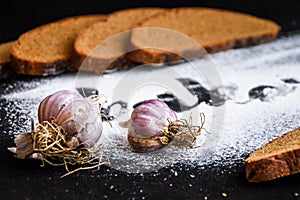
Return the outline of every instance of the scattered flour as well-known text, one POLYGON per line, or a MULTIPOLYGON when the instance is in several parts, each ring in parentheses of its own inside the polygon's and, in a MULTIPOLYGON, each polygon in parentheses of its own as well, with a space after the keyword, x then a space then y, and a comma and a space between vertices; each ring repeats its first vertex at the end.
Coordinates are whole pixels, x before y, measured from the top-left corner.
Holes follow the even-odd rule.
MULTIPOLYGON (((241 162, 253 151, 273 139, 288 131, 300 126, 300 84, 283 82, 282 79, 291 78, 300 81, 300 35, 293 35, 270 43, 243 49, 235 49, 213 54, 206 58, 195 60, 190 63, 183 63, 170 67, 152 68, 147 71, 138 69, 133 73, 129 74, 125 71, 120 71, 105 75, 101 77, 89 74, 65 74, 45 80, 41 84, 37 84, 33 87, 22 91, 3 94, 0 99, 1 106, 0 111, 6 113, 6 117, 0 120, 2 124, 9 124, 9 127, 2 127, 3 133, 12 136, 29 130, 29 118, 37 119, 37 108, 40 101, 46 96, 56 91, 64 89, 74 89, 78 87, 95 87, 108 96, 108 102, 110 103, 116 100, 115 94, 124 79, 131 80, 145 73, 155 73, 154 84, 141 86, 133 92, 130 88, 123 86, 118 94, 123 92, 129 96, 122 100, 130 99, 129 106, 140 100, 154 98, 158 91, 162 92, 166 91, 177 92, 181 89, 179 85, 174 86, 160 82, 155 85, 155 80, 165 77, 171 68, 175 75, 171 78, 186 77, 194 79, 209 87, 223 87, 227 100, 223 106, 213 107, 203 103, 198 106, 193 112, 205 112, 207 120, 205 126, 208 132, 204 132, 197 140, 199 148, 182 150, 170 145, 157 152, 146 154, 139 154, 132 152, 127 142, 127 130, 118 126, 118 120, 112 121, 113 129, 106 122, 101 140, 105 152, 109 157, 114 168, 129 172, 142 172, 155 170, 176 163, 186 163, 199 166, 210 164, 219 165, 231 165, 237 162, 241 162), (249 90, 260 85, 269 85, 279 88, 279 92, 274 94, 266 102, 256 99, 250 100, 248 94, 249 90), (208 66, 214 68, 203 73, 196 71, 208 66), (206 78, 207 74, 214 74, 214 78, 206 78)), ((181 96, 188 105, 187 96, 194 102, 195 98, 190 94, 180 90, 181 96)), ((186 117, 189 113, 184 113, 181 117, 186 117)), ((145 79, 148 84, 150 79, 145 79)), ((129 114, 122 117, 128 118, 129 114)), ((117 97, 122 99, 122 95, 117 97)))

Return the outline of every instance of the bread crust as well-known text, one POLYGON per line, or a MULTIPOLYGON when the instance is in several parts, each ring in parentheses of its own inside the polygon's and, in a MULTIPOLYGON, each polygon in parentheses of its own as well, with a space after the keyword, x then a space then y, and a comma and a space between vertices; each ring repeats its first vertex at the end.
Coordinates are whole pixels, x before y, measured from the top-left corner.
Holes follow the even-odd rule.
POLYGON ((11 42, 7 42, 0 44, 0 79, 4 79, 12 77, 14 73, 10 67, 10 50, 12 46, 15 42, 16 41, 9 41, 11 42))
POLYGON ((162 12, 166 10, 161 8, 155 7, 143 7, 139 8, 135 8, 122 10, 114 12, 108 15, 107 21, 93 24, 80 31, 75 41, 74 45, 75 55, 72 61, 76 69, 81 70, 90 71, 100 73, 106 70, 110 70, 115 68, 118 69, 131 66, 132 62, 126 58, 127 50, 127 45, 129 38, 124 41, 124 54, 111 57, 90 55, 93 54, 93 49, 87 51, 84 46, 85 45, 82 41, 88 38, 94 39, 94 43, 99 45, 103 42, 108 41, 108 47, 109 45, 109 39, 103 41, 99 41, 96 39, 89 36, 89 34, 95 31, 105 29, 102 34, 109 33, 108 38, 112 37, 116 34, 120 33, 125 35, 127 31, 133 27, 137 21, 148 16, 156 15, 156 13, 162 12), (120 27, 115 24, 121 20, 122 23, 120 27), (126 22, 126 20, 129 16, 130 19, 128 23, 124 23, 124 18, 126 22), (112 28, 112 30, 109 29, 112 28))
POLYGON ((290 140, 295 140, 290 137, 300 136, 298 135, 291 136, 294 134, 299 134, 300 128, 291 131, 285 134, 280 137, 273 140, 251 154, 245 161, 246 177, 249 182, 259 182, 268 181, 300 172, 300 142, 294 141, 293 148, 289 149, 285 146, 280 147, 280 152, 276 153, 272 153, 271 155, 267 156, 262 157, 254 154, 258 151, 263 152, 267 152, 267 148, 268 149, 272 148, 272 145, 276 145, 275 142, 281 142, 281 145, 289 145, 283 141, 290 140))
POLYGON ((6 79, 12 77, 14 74, 11 68, 10 69, 10 64, 9 62, 7 63, 1 63, 0 66, 0 79, 6 79))
MULTIPOLYGON (((139 28, 152 27, 164 28, 171 29, 163 24, 162 22, 162 27, 159 23, 165 19, 164 21, 168 22, 169 17, 172 21, 171 30, 172 29, 174 18, 179 16, 178 12, 179 13, 206 12, 214 12, 220 15, 226 16, 226 12, 232 15, 238 15, 234 17, 244 17, 245 19, 250 21, 257 20, 257 23, 261 23, 268 24, 268 26, 272 26, 272 30, 265 33, 253 33, 246 37, 237 35, 233 36, 229 38, 219 39, 215 41, 211 41, 207 44, 199 44, 199 48, 203 48, 207 53, 213 53, 230 49, 250 46, 264 43, 272 41, 276 39, 280 31, 280 26, 272 21, 241 13, 219 9, 201 8, 193 8, 185 7, 181 8, 172 9, 168 11, 160 13, 145 20, 141 22, 134 28, 138 29, 132 31, 132 36, 130 42, 134 49, 138 49, 128 55, 128 59, 138 63, 165 63, 171 61, 177 60, 180 58, 175 54, 165 51, 165 53, 155 51, 143 48, 139 43, 141 35, 137 34, 139 28), (155 20, 157 20, 157 25, 155 20)), ((182 51, 176 54, 182 54, 186 51, 185 47, 182 47, 182 51)), ((183 33, 189 35, 182 30, 182 34, 183 33)), ((203 53, 198 56, 202 57, 203 53)), ((223 27, 217 27, 220 29, 223 27)), ((177 31, 181 32, 181 30, 177 31)))
POLYGON ((12 70, 18 74, 26 75, 41 76, 56 75, 64 72, 73 70, 73 65, 72 65, 70 60, 61 60, 54 62, 34 62, 21 59, 16 58, 18 57, 11 56, 11 60, 10 62, 12 70))
MULTIPOLYGON (((89 38, 84 35, 85 31, 97 23, 96 21, 100 21, 114 25, 113 27, 119 27, 118 24, 122 27, 120 31, 114 32, 107 31, 108 37, 110 37, 114 34, 133 28, 139 27, 143 27, 143 24, 149 20, 158 18, 167 15, 170 13, 175 16, 183 10, 190 12, 207 11, 217 11, 223 14, 235 12, 218 9, 198 8, 187 8, 187 7, 172 9, 166 9, 154 7, 146 8, 139 8, 117 11, 106 16, 102 15, 87 15, 83 17, 91 17, 100 18, 93 23, 88 24, 80 29, 74 41, 73 47, 68 48, 72 51, 71 55, 60 54, 59 58, 47 58, 38 59, 27 57, 18 52, 18 46, 22 45, 22 40, 32 33, 41 32, 53 25, 63 23, 68 20, 72 21, 84 16, 78 16, 70 17, 40 26, 21 35, 16 43, 12 46, 11 53, 11 67, 16 73, 21 74, 40 76, 54 75, 59 74, 65 71, 82 70, 90 71, 98 73, 115 68, 122 68, 125 66, 129 67, 135 63, 164 63, 166 64, 193 58, 191 59, 202 57, 208 53, 212 53, 229 49, 250 46, 269 42, 276 39, 280 30, 280 26, 269 32, 262 34, 253 34, 248 37, 242 37, 227 38, 211 42, 202 46, 196 49, 189 49, 183 45, 183 48, 178 51, 157 51, 143 48, 134 41, 134 29, 132 32, 129 43, 129 47, 124 47, 124 54, 118 57, 111 55, 112 58, 109 58, 110 53, 100 58, 89 54, 89 50, 77 46, 78 41, 84 38, 89 38), (129 24, 124 23, 121 19, 127 19, 129 24), (139 11, 138 15, 132 14, 139 11), (140 17, 143 20, 135 20, 140 17), (148 14, 145 13, 149 10, 148 14)), ((254 17, 243 13, 235 13, 241 16, 254 17)), ((268 19, 263 21, 268 23, 268 19)), ((269 21, 272 25, 273 22, 269 21)))
POLYGON ((165 51, 164 53, 161 52, 155 53, 146 49, 141 48, 132 41, 132 45, 135 50, 128 54, 127 55, 127 59, 137 63, 167 63, 175 61, 184 60, 191 58, 195 56, 194 58, 200 58, 209 53, 214 53, 230 49, 246 47, 265 43, 273 41, 277 38, 277 34, 266 34, 258 37, 242 38, 237 39, 234 41, 227 41, 216 43, 212 45, 208 46, 201 46, 199 43, 199 49, 195 50, 184 50, 178 53, 173 53, 165 51), (203 52, 204 49, 207 52, 203 52), (186 56, 179 56, 184 55, 186 56))
POLYGON ((267 181, 275 179, 293 174, 300 172, 300 149, 296 150, 287 152, 274 156, 265 159, 259 160, 252 162, 246 162, 246 177, 249 182, 258 182, 267 181))
MULTIPOLYGON (((73 55, 73 49, 72 45, 67 47, 62 44, 62 49, 71 49, 70 52, 72 53, 61 53, 60 58, 47 57, 41 60, 38 60, 34 58, 28 58, 21 53, 27 54, 21 50, 20 50, 23 40, 28 40, 27 38, 31 36, 31 34, 35 34, 44 32, 53 28, 53 27, 57 27, 64 26, 64 24, 69 24, 74 23, 74 26, 76 26, 76 21, 85 20, 77 27, 86 26, 91 23, 98 21, 105 20, 107 16, 98 14, 100 15, 88 15, 68 17, 60 20, 56 21, 40 26, 25 33, 20 36, 17 41, 12 47, 11 52, 11 66, 14 71, 19 74, 28 75, 39 76, 56 75, 66 71, 71 71, 75 70, 73 66, 71 60, 73 55)), ((76 39, 69 36, 69 39, 74 41, 76 39)), ((74 30, 75 35, 78 34, 74 30)), ((65 51, 67 50, 60 50, 65 51)), ((38 51, 38 49, 35 50, 38 51)))
POLYGON ((85 56, 76 52, 75 52, 73 57, 71 60, 72 65, 75 66, 76 70, 83 71, 88 71, 98 73, 102 73, 109 70, 116 69, 120 69, 124 68, 125 64, 127 66, 131 65, 131 62, 128 61, 124 55, 117 58, 105 59, 101 59, 90 56, 85 56))

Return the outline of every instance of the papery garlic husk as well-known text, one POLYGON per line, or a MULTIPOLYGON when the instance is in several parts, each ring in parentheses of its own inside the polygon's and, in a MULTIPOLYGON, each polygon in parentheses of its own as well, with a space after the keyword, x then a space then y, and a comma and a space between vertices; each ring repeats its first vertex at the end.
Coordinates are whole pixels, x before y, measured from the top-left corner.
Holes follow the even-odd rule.
POLYGON ((130 145, 136 152, 145 153, 146 153, 158 150, 163 147, 167 144, 169 143, 169 139, 165 136, 161 136, 155 137, 145 138, 135 137, 130 134, 129 133, 127 138, 130 145), (163 141, 167 142, 165 143, 161 142, 163 141))

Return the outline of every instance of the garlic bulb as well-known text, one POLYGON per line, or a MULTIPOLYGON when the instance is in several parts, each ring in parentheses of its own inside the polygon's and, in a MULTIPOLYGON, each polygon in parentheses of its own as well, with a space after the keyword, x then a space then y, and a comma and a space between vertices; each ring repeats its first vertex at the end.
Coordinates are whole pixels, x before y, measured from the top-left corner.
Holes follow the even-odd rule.
POLYGON ((120 126, 128 128, 128 141, 130 145, 135 151, 140 152, 150 152, 161 148, 165 145, 169 143, 169 139, 170 139, 167 135, 170 123, 176 121, 177 119, 176 113, 168 107, 169 106, 162 101, 158 100, 148 100, 143 103, 134 109, 131 115, 131 119, 124 123, 120 123, 120 126))
POLYGON ((95 104, 91 99, 83 97, 77 93, 73 92, 74 91, 63 90, 50 95, 43 100, 40 104, 38 110, 38 116, 39 122, 46 121, 52 122, 62 127, 68 134, 69 138, 74 137, 77 139, 73 141, 78 143, 87 147, 93 146, 100 138, 102 131, 103 127, 101 118, 100 113, 99 105, 95 104))
POLYGON ((131 119, 126 122, 121 122, 120 125, 121 127, 128 128, 128 141, 130 146, 137 152, 143 152, 145 153, 154 151, 159 149, 169 144, 173 141, 177 146, 186 148, 189 147, 193 147, 196 143, 196 138, 200 133, 203 127, 205 121, 205 117, 204 113, 200 113, 200 125, 196 126, 192 125, 192 118, 190 117, 189 121, 182 119, 178 119, 175 112, 169 108, 167 104, 160 100, 149 100, 142 103, 142 104, 135 108, 131 115, 131 119))
POLYGON ((161 135, 163 131, 168 129, 169 122, 177 120, 177 117, 175 112, 169 108, 167 104, 162 101, 158 100, 148 100, 139 106, 135 108, 131 115, 131 127, 134 129, 129 129, 129 134, 133 136, 138 136, 140 137, 147 138, 161 135))
POLYGON ((99 105, 90 98, 85 98, 75 92, 66 90, 62 90, 48 96, 40 103, 38 110, 38 115, 39 123, 35 132, 32 124, 32 132, 18 135, 15 139, 16 148, 10 148, 11 151, 15 153, 18 158, 25 158, 34 153, 38 153, 43 154, 48 157, 57 157, 61 156, 60 154, 66 155, 67 152, 84 148, 86 149, 92 147, 97 143, 101 136, 103 127, 101 118, 99 105))

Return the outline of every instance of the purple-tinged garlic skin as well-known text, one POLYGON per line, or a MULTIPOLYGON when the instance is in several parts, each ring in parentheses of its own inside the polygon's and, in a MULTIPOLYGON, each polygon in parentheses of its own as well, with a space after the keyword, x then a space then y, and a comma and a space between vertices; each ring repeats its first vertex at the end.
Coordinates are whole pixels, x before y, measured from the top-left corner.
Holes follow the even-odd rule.
POLYGON ((137 152, 151 152, 159 149, 165 146, 161 141, 164 140, 164 141, 169 139, 164 135, 164 131, 168 130, 169 123, 172 121, 176 121, 177 119, 176 113, 171 109, 169 108, 167 104, 162 101, 154 99, 155 100, 150 100, 146 101, 134 109, 131 115, 131 119, 127 122, 120 125, 124 127, 124 124, 128 129, 128 141, 131 147, 137 152))
POLYGON ((62 127, 66 132, 70 138, 70 140, 75 142, 86 147, 90 147, 97 143, 102 133, 103 127, 101 118, 99 105, 94 103, 91 99, 85 98, 79 94, 75 92, 67 90, 63 90, 55 93, 46 97, 40 104, 38 110, 38 116, 39 122, 46 121, 52 122, 62 127))
POLYGON ((168 128, 169 122, 177 120, 177 117, 175 112, 169 108, 167 104, 162 101, 154 99, 155 100, 150 100, 146 101, 134 109, 134 110, 131 115, 131 126, 129 129, 129 134, 133 135, 138 137, 147 138, 155 136, 159 136, 164 130, 168 128))
POLYGON ((71 100, 78 99, 83 99, 83 97, 79 94, 75 92, 68 90, 63 90, 54 93, 50 95, 43 99, 39 106, 38 111, 38 118, 40 122, 43 121, 50 121, 55 119, 58 114, 63 108, 66 104, 68 104, 71 100))

